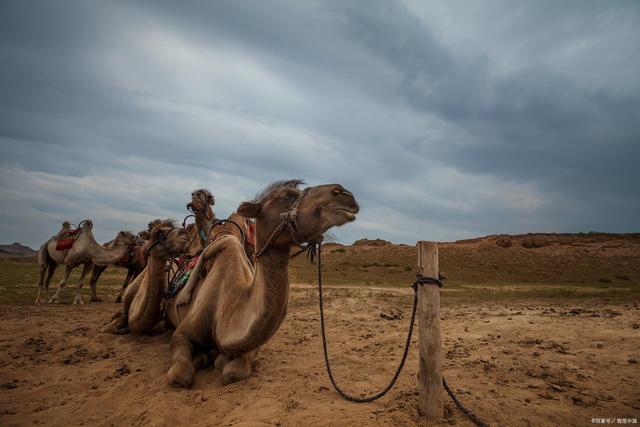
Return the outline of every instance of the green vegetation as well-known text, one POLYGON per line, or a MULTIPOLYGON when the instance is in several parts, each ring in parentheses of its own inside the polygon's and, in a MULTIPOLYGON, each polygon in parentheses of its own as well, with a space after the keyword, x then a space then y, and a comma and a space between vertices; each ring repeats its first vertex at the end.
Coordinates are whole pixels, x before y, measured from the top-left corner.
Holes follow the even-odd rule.
MULTIPOLYGON (((0 304, 31 304, 35 299, 37 292, 38 269, 34 258, 2 258, 0 262, 0 304)), ((102 275, 98 284, 98 296, 106 301, 113 301, 117 295, 126 273, 124 269, 110 266, 102 275)), ((81 268, 76 268, 71 276, 70 284, 66 286, 61 298, 61 303, 72 303, 81 268)), ((49 289, 49 296, 56 289, 63 276, 64 267, 60 265, 51 281, 49 289)), ((82 292, 84 301, 88 303, 90 296, 89 286, 90 272, 85 279, 82 292)))

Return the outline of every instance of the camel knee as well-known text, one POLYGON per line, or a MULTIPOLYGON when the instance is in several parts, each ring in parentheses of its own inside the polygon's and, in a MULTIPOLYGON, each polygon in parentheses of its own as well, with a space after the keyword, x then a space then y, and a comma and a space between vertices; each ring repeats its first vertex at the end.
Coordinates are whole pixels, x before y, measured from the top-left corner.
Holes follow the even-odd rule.
POLYGON ((169 370, 167 374, 167 381, 170 386, 175 387, 186 388, 190 388, 193 383, 195 375, 195 368, 190 361, 180 360, 174 363, 169 370))
POLYGON ((232 360, 225 365, 222 372, 221 381, 222 385, 226 385, 245 379, 249 377, 252 371, 252 364, 250 358, 243 356, 232 360))

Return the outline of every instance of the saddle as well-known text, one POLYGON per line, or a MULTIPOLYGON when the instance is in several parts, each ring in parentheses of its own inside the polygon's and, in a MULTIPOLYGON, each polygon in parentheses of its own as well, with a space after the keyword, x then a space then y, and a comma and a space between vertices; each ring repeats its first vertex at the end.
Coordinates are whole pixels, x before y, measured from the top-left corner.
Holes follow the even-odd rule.
POLYGON ((73 230, 62 230, 57 236, 56 250, 60 251, 63 250, 70 249, 73 245, 79 234, 82 230, 80 228, 73 230))

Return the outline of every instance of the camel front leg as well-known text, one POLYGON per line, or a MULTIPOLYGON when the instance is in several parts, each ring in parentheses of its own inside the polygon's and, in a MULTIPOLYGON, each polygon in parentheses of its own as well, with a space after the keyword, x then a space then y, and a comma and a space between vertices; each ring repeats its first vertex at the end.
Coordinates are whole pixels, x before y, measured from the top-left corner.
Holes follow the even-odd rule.
POLYGON ((223 386, 248 378, 253 370, 253 364, 258 351, 257 349, 234 358, 224 365, 222 371, 221 382, 223 386))
POLYGON ((82 298, 81 295, 81 290, 83 286, 83 281, 85 277, 91 268, 91 263, 86 263, 88 264, 84 264, 78 283, 76 291, 76 293, 73 304, 83 304, 82 298))
POLYGON ((92 275, 90 281, 91 297, 90 302, 101 302, 102 300, 98 298, 96 290, 97 281, 101 275, 107 267, 105 266, 93 266, 92 275))
POLYGON ((58 288, 52 297, 48 302, 51 303, 59 303, 59 298, 61 290, 62 290, 68 281, 70 275, 74 267, 70 266, 65 266, 65 270, 63 278, 60 283, 59 282, 58 288))
POLYGON ((196 368, 193 363, 194 359, 193 351, 194 347, 193 342, 184 334, 176 331, 173 336, 171 342, 171 349, 173 364, 167 374, 167 380, 170 386, 177 387, 188 388, 193 384, 196 368))
POLYGON ((126 289, 133 278, 136 272, 137 271, 133 268, 129 268, 121 289, 117 297, 115 302, 118 303, 122 302, 122 299, 126 290, 126 289))

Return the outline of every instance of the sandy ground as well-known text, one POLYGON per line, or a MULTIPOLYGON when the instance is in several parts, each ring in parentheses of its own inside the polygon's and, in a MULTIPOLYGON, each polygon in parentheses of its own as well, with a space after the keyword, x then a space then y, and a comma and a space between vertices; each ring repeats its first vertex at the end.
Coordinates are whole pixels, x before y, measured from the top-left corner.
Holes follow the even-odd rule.
MULTIPOLYGON (((169 365, 169 332, 156 337, 114 336, 99 332, 118 306, 110 303, 77 306, 0 306, 0 425, 263 425, 412 425, 425 423, 417 415, 417 346, 413 346, 407 365, 394 389, 386 397, 368 405, 345 402, 332 390, 323 365, 315 289, 297 288, 292 291, 289 315, 279 332, 259 353, 255 374, 250 379, 224 387, 218 385, 219 371, 208 369, 199 372, 191 390, 172 389, 166 385, 164 375, 169 365)), ((445 377, 464 403, 492 425, 591 425, 591 418, 640 418, 640 311, 636 302, 602 306, 566 300, 550 304, 537 302, 457 304, 443 307, 443 345, 445 377)), ((407 291, 361 288, 328 289, 327 317, 331 353, 336 377, 346 390, 359 394, 379 390, 392 374, 400 356, 410 310, 411 295, 407 291), (405 313, 402 320, 386 320, 379 315, 400 309, 405 313)), ((447 417, 437 425, 471 425, 446 397, 447 417)))

